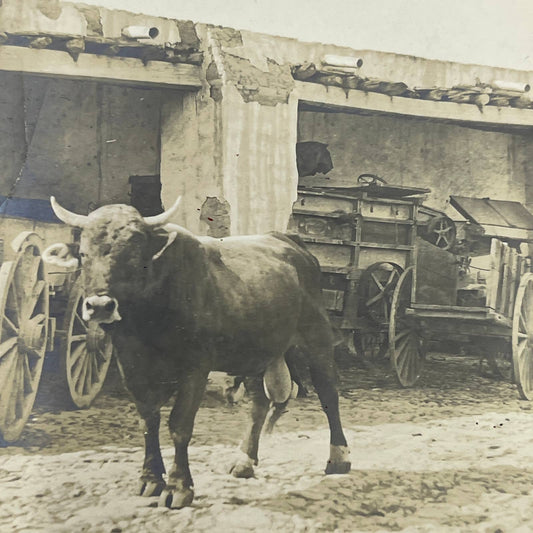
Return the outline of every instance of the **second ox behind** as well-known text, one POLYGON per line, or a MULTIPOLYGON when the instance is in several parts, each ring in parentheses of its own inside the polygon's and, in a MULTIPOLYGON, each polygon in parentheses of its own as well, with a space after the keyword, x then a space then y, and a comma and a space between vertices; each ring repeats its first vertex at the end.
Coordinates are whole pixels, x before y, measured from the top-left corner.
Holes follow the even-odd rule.
MULTIPOLYGON (((321 300, 320 271, 317 260, 296 241, 280 233, 219 239, 195 236, 184 228, 167 222, 178 207, 179 200, 167 211, 154 217, 142 217, 135 208, 125 205, 104 206, 85 216, 72 213, 60 206, 52 196, 51 201, 55 213, 63 222, 82 229, 79 254, 83 272, 86 296, 83 303, 83 319, 98 323, 111 332, 121 373, 144 422, 145 456, 139 492, 145 496, 160 495, 160 505, 178 508, 189 505, 193 499, 193 482, 189 468, 187 448, 192 434, 194 419, 203 395, 209 372, 215 370, 246 376, 245 385, 252 401, 251 418, 241 445, 241 454, 230 471, 237 477, 252 477, 258 460, 259 437, 271 401, 281 405, 289 399, 291 379, 284 357, 289 348, 298 344, 307 354, 310 373, 330 426, 330 454, 325 473, 346 473, 350 470, 349 452, 340 421, 333 349, 333 333, 321 300), (177 397, 169 418, 169 428, 175 447, 174 462, 166 479, 159 443, 160 409, 174 393, 177 397)), ((48 260, 58 264, 73 259, 65 251, 65 245, 58 244, 47 250, 48 260)))

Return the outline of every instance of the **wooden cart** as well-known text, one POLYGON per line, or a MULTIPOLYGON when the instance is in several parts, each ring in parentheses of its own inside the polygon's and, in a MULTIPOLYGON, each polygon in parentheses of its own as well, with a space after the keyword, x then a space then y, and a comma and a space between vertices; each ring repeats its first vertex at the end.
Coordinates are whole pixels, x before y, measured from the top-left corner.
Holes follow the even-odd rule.
POLYGON ((460 204, 474 199, 452 199, 452 203, 466 219, 461 232, 476 239, 464 238, 456 242, 456 227, 449 217, 422 204, 428 190, 388 185, 374 175, 361 175, 357 186, 339 188, 330 186, 300 187, 289 229, 298 232, 310 250, 319 260, 323 274, 323 293, 333 324, 342 331, 349 349, 369 357, 388 355, 401 386, 412 386, 420 375, 428 342, 432 340, 451 340, 474 343, 486 350, 492 362, 502 374, 510 374, 512 358, 521 395, 528 398, 533 395, 533 369, 529 369, 533 356, 531 345, 533 325, 533 276, 529 272, 529 261, 518 250, 519 245, 529 240, 528 226, 533 230, 533 217, 529 214, 524 228, 492 227, 486 232, 482 224, 468 215, 460 204), (478 256, 488 255, 489 262, 484 279, 468 280, 468 270, 476 268, 468 255, 473 249, 478 256))
POLYGON ((419 377, 427 341, 458 340, 472 344, 485 353, 502 376, 514 377, 522 399, 533 399, 533 277, 527 245, 532 243, 533 217, 520 203, 451 196, 451 203, 466 219, 466 229, 471 231, 473 224, 477 235, 469 244, 466 237, 461 252, 470 251, 470 256, 442 252, 435 263, 439 268, 427 269, 429 262, 419 261, 405 270, 398 281, 393 294, 388 336, 391 361, 401 384, 405 386, 412 386, 419 377), (429 288, 433 285, 446 288, 437 294, 424 292, 423 287, 429 288), (482 259, 481 263, 474 264, 475 259, 482 259))
POLYGON ((102 387, 112 354, 112 343, 100 328, 87 325, 81 318, 82 289, 78 279, 79 271, 49 270, 43 261, 42 252, 46 240, 49 245, 58 240, 64 241, 67 227, 50 221, 51 216, 39 216, 39 201, 31 201, 34 219, 23 218, 17 210, 17 200, 11 200, 11 211, 3 204, 0 222, 2 258, 0 274, 0 442, 13 442, 18 439, 32 410, 41 376, 45 356, 54 358, 61 372, 62 385, 57 394, 64 394, 66 400, 76 408, 88 407, 102 387))
POLYGON ((419 221, 421 203, 429 189, 392 186, 377 176, 366 174, 359 176, 357 186, 335 187, 300 187, 288 230, 297 232, 310 250, 319 260, 323 274, 322 285, 326 305, 333 323, 344 335, 349 350, 377 356, 387 351, 387 335, 393 291, 403 271, 416 262, 416 247, 419 226, 426 228, 429 216, 423 216, 424 223, 419 221))

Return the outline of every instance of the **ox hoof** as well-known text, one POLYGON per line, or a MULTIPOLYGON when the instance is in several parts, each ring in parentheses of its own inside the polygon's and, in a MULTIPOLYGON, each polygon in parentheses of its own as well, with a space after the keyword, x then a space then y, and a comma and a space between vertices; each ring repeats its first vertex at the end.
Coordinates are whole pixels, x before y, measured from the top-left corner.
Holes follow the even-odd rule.
POLYGON ((254 477, 254 462, 248 455, 239 450, 237 458, 233 464, 229 469, 229 473, 238 478, 250 478, 254 477))
POLYGON ((330 445, 330 457, 327 464, 325 471, 326 474, 345 474, 349 472, 351 467, 351 463, 349 459, 350 455, 349 447, 345 446, 335 445, 330 445))
POLYGON ((350 472, 351 466, 351 462, 346 462, 334 463, 328 461, 325 471, 325 475, 336 474, 346 474, 350 472))
POLYGON ((166 507, 170 509, 180 509, 191 505, 194 498, 194 491, 190 488, 180 490, 179 492, 177 489, 173 490, 164 490, 160 495, 158 503, 159 507, 166 507))
POLYGON ((165 483, 163 480, 157 481, 145 481, 141 480, 139 489, 138 494, 145 497, 159 496, 162 492, 165 487, 165 483))

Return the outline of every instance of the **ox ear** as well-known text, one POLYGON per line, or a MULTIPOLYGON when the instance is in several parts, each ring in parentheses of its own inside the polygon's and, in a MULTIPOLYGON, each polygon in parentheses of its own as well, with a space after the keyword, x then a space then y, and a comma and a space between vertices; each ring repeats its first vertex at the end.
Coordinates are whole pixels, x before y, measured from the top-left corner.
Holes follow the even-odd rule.
POLYGON ((164 234, 157 232, 154 239, 156 246, 154 246, 154 251, 152 256, 152 260, 154 261, 160 258, 168 247, 175 241, 178 235, 178 231, 174 231, 170 232, 164 232, 164 234))
POLYGON ((70 246, 64 243, 56 243, 46 248, 42 254, 42 258, 45 263, 65 268, 72 269, 78 268, 79 264, 79 259, 74 255, 70 246))

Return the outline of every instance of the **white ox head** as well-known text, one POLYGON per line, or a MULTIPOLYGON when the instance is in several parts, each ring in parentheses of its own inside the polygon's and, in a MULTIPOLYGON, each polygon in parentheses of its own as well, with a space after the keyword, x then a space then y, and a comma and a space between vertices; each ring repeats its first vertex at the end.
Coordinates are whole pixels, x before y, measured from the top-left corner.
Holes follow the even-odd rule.
POLYGON ((69 268, 82 265, 86 297, 83 302, 83 319, 108 325, 121 320, 118 303, 142 291, 151 265, 176 238, 176 231, 167 231, 164 227, 168 220, 177 210, 181 197, 166 212, 150 217, 142 217, 138 211, 131 206, 121 204, 104 206, 86 216, 73 213, 60 206, 52 196, 51 205, 57 217, 65 223, 82 229, 78 256, 73 255, 72 248, 62 243, 55 244, 46 249, 42 258, 49 263, 69 268))

